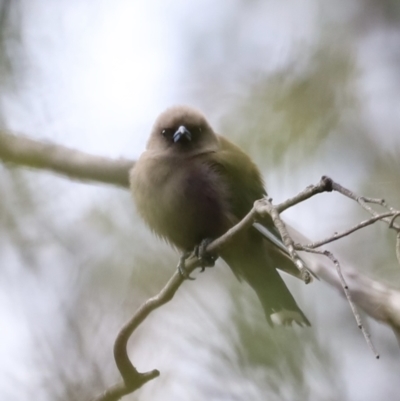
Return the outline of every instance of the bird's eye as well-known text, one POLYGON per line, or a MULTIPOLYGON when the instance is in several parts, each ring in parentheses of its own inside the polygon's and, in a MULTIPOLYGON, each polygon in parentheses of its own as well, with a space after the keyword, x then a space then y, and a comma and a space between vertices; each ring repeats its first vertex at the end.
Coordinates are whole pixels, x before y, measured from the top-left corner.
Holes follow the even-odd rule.
POLYGON ((172 136, 173 134, 172 130, 168 128, 165 129, 164 128, 161 132, 161 135, 164 137, 168 138, 172 136))
POLYGON ((197 136, 202 133, 202 128, 199 126, 194 125, 190 125, 188 128, 191 133, 195 136, 197 136))

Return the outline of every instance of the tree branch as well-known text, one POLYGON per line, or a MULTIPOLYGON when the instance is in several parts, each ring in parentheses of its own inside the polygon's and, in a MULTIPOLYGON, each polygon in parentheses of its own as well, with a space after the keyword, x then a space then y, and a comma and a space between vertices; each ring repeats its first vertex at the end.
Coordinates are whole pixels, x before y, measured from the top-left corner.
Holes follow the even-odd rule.
MULTIPOLYGON (((314 250, 316 248, 346 236, 355 231, 379 221, 385 221, 396 233, 396 254, 400 265, 400 226, 394 221, 400 216, 400 212, 388 206, 384 200, 361 197, 327 177, 323 177, 319 183, 308 187, 298 195, 274 206, 269 199, 258 202, 243 220, 207 246, 207 252, 216 253, 238 233, 249 228, 257 219, 258 214, 267 213, 271 215, 294 262, 304 272, 303 277, 307 283, 307 272, 297 254, 299 250, 322 254, 328 256, 325 251, 314 250), (360 204, 372 217, 345 231, 320 241, 309 244, 308 240, 290 227, 285 225, 278 215, 283 211, 319 193, 336 191, 360 204), (379 213, 372 208, 373 203, 388 209, 388 213, 379 213)), ((91 155, 59 145, 38 141, 23 137, 19 137, 3 132, 0 136, 0 158, 3 162, 46 170, 50 170, 73 179, 95 181, 129 188, 129 172, 135 161, 123 159, 116 160, 91 155)), ((347 288, 351 297, 369 316, 390 326, 400 342, 400 292, 369 278, 348 266, 344 269, 343 279, 324 263, 316 259, 306 264, 314 274, 339 290, 342 295, 347 288)), ((117 366, 124 381, 110 388, 94 400, 99 401, 114 401, 132 392, 159 375, 157 369, 144 373, 139 373, 129 359, 127 352, 128 340, 134 331, 150 313, 170 300, 183 282, 183 278, 176 272, 159 294, 145 302, 118 334, 114 348, 114 354, 117 366)), ((201 264, 193 257, 187 261, 186 266, 189 273, 201 264)), ((338 273, 342 272, 339 265, 338 273)), ((337 259, 329 253, 338 263, 337 259)))
POLYGON ((68 177, 74 179, 86 181, 95 181, 125 187, 129 187, 129 170, 134 166, 134 161, 125 159, 112 159, 105 157, 96 156, 66 147, 48 142, 37 141, 26 137, 12 135, 4 132, 0 132, 0 159, 6 162, 33 168, 52 171, 68 177))
MULTIPOLYGON (((358 326, 362 331, 367 343, 377 359, 379 356, 363 324, 352 299, 353 290, 346 284, 338 259, 329 251, 318 251, 305 245, 296 244, 281 219, 278 211, 282 211, 315 195, 327 191, 331 191, 333 181, 327 177, 322 177, 321 181, 315 186, 310 186, 296 196, 274 207, 269 199, 263 199, 255 202, 254 207, 239 223, 230 229, 223 235, 208 245, 206 251, 210 253, 217 253, 242 231, 249 229, 252 224, 267 213, 273 218, 274 223, 280 232, 282 238, 292 258, 303 274, 304 281, 307 283, 311 280, 306 269, 295 250, 301 250, 326 256, 332 261, 336 268, 337 274, 333 280, 335 283, 339 282, 350 305, 358 326)), ((177 271, 159 294, 143 303, 132 318, 122 329, 118 335, 114 347, 114 354, 117 366, 126 384, 126 391, 130 387, 133 391, 148 381, 139 374, 130 361, 127 351, 127 343, 134 331, 150 313, 170 300, 184 281, 181 275, 177 271), (127 386, 133 381, 138 383, 137 387, 127 386)), ((353 228, 352 232, 385 218, 389 215, 394 216, 397 212, 393 211, 365 221, 353 228)), ((186 265, 186 269, 189 275, 195 268, 200 266, 200 261, 193 256, 186 265)), ((115 392, 110 389, 106 394, 114 397, 122 392, 120 386, 114 386, 115 392)), ((351 233, 344 232, 340 235, 336 235, 323 241, 329 242, 339 239, 351 233)), ((95 401, 106 401, 118 399, 114 398, 99 397, 95 401)), ((366 303, 361 302, 362 307, 371 314, 371 310, 366 303)), ((144 375, 154 374, 153 378, 158 376, 159 372, 155 370, 144 375)), ((390 316, 384 323, 392 325, 393 320, 390 316)), ((364 298, 357 296, 358 292, 354 292, 355 298, 359 300, 364 298)), ((395 314, 400 315, 400 304, 395 314)), ((395 334, 398 335, 396 326, 394 326, 395 334)), ((365 290, 362 295, 366 295, 365 290)), ((378 297, 381 302, 382 297, 378 297)), ((331 272, 332 268, 327 270, 331 272)))

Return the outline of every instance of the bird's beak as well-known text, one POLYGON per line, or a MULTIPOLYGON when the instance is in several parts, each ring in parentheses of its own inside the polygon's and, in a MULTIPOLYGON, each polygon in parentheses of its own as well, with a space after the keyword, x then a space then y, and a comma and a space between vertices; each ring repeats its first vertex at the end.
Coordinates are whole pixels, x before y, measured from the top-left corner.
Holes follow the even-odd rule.
POLYGON ((174 144, 182 139, 184 139, 188 141, 191 141, 192 137, 192 135, 190 131, 184 126, 180 126, 176 132, 174 133, 173 138, 174 144))

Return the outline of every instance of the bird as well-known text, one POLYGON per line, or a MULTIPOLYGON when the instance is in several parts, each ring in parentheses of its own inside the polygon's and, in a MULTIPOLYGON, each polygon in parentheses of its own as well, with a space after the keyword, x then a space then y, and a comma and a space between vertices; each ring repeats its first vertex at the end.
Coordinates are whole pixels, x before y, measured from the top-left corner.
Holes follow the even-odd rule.
MULTIPOLYGON (((267 195, 261 173, 249 156, 236 145, 223 136, 216 134, 202 112, 189 106, 173 106, 161 113, 155 121, 145 149, 130 172, 130 188, 138 212, 152 231, 185 254, 203 243, 219 237, 236 224, 251 210, 255 201, 267 195)), ((297 304, 276 268, 296 273, 297 269, 284 249, 282 240, 270 217, 263 217, 261 222, 263 228, 274 241, 270 241, 253 227, 241 233, 219 251, 219 255, 227 264, 238 279, 247 282, 257 295, 269 324, 310 326, 310 322, 297 304)))

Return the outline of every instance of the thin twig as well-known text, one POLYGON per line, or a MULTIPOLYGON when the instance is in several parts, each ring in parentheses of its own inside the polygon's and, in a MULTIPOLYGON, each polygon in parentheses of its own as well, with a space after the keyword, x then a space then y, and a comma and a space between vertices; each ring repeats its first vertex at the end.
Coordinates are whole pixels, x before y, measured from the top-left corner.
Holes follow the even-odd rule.
MULTIPOLYGON (((353 301, 348 287, 343 276, 338 259, 329 251, 321 251, 313 249, 327 242, 331 242, 346 235, 348 235, 352 232, 390 216, 393 216, 393 212, 387 213, 383 215, 379 215, 361 223, 357 226, 340 235, 334 236, 323 241, 319 244, 309 247, 295 244, 288 232, 284 223, 280 217, 278 210, 285 210, 284 206, 280 205, 274 206, 271 200, 265 198, 255 203, 256 210, 261 214, 268 213, 271 217, 275 226, 278 230, 284 243, 287 248, 292 259, 301 272, 305 282, 310 282, 311 277, 301 258, 297 254, 296 250, 302 250, 313 253, 321 254, 327 257, 332 261, 336 268, 338 276, 344 292, 349 304, 358 326, 361 330, 368 345, 378 360, 379 356, 372 342, 369 334, 362 323, 360 315, 353 301)), ((327 177, 323 177, 317 186, 310 186, 297 197, 292 198, 288 204, 291 206, 297 203, 303 197, 308 198, 324 191, 331 189, 332 180, 327 177)))
MULTIPOLYGON (((332 189, 353 200, 360 204, 361 206, 373 216, 375 217, 380 214, 368 205, 370 203, 379 205, 387 209, 392 212, 398 212, 393 209, 389 207, 386 203, 384 199, 377 199, 358 196, 352 191, 346 188, 330 179, 332 183, 332 189)), ((400 230, 400 226, 394 223, 392 226, 393 229, 400 230)), ((389 224, 391 220, 388 218, 381 219, 389 224)))
POLYGON ((394 228, 394 223, 396 219, 400 216, 400 212, 396 211, 393 213, 395 213, 391 220, 390 220, 389 224, 389 228, 394 228))
POLYGON ((306 247, 314 249, 331 242, 335 241, 351 234, 358 230, 359 230, 373 224, 378 221, 388 217, 393 216, 393 212, 388 212, 369 219, 364 221, 349 229, 340 233, 335 233, 331 236, 323 240, 317 241, 306 245, 306 247))
POLYGON ((285 210, 314 196, 321 193, 326 192, 332 192, 332 180, 326 176, 322 176, 320 182, 315 185, 310 185, 297 195, 275 206, 277 212, 281 213, 285 210))
POLYGON ((377 360, 379 356, 373 343, 368 332, 362 322, 361 317, 355 304, 352 299, 350 291, 348 286, 343 275, 342 270, 340 264, 338 260, 330 251, 324 250, 318 250, 297 244, 296 245, 296 249, 311 253, 323 255, 329 258, 332 262, 336 268, 337 273, 342 287, 347 300, 349 304, 358 327, 360 328, 369 347, 374 354, 377 360))
POLYGON ((284 222, 280 217, 278 210, 278 208, 273 205, 270 199, 265 198, 260 200, 255 203, 255 207, 258 212, 261 216, 268 212, 271 217, 275 226, 278 230, 291 258, 299 270, 301 274, 303 281, 307 284, 311 282, 312 278, 310 273, 305 266, 304 263, 297 253, 294 246, 294 242, 290 235, 289 235, 284 222))

